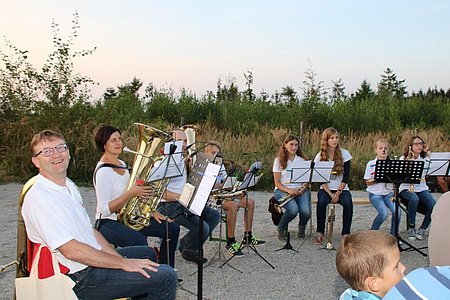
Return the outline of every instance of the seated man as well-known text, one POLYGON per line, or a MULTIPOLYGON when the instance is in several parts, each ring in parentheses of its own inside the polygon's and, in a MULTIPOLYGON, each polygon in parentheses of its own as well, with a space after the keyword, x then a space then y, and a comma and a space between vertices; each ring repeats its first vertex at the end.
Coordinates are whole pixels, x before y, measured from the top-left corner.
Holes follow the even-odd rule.
MULTIPOLYGON (((242 246, 235 240, 235 232, 237 211, 240 207, 248 209, 244 214, 244 235, 241 243, 246 244, 257 245, 265 243, 265 241, 256 238, 252 233, 252 227, 255 205, 255 201, 251 198, 246 198, 249 197, 245 194, 239 197, 239 201, 235 202, 233 198, 226 199, 222 203, 222 208, 227 211, 227 243, 226 248, 229 253, 238 256, 242 256, 243 254, 241 250, 242 246)), ((215 156, 220 153, 220 146, 218 142, 214 141, 209 141, 203 152, 209 155, 215 156)), ((220 188, 222 186, 223 182, 227 175, 223 164, 219 176, 220 177, 216 182, 216 188, 220 188)))
MULTIPOLYGON (((184 186, 187 180, 187 171, 184 167, 182 176, 171 178, 158 207, 158 211, 172 219, 181 226, 186 228, 190 231, 182 237, 179 242, 179 249, 181 252, 184 259, 198 263, 205 263, 207 259, 199 255, 200 249, 198 232, 199 230, 200 218, 196 215, 193 214, 180 203, 177 201, 179 200, 184 186)), ((210 207, 206 206, 202 212, 203 226, 203 231, 202 244, 205 242, 209 235, 219 223, 220 219, 220 214, 215 210, 210 207)), ((183 154, 186 155, 187 142, 187 137, 184 131, 180 130, 174 130, 172 133, 175 141, 181 141, 183 142, 182 146, 183 154)))
POLYGON ((340 297, 341 300, 361 299, 382 299, 389 290, 404 277, 405 267, 400 260, 400 253, 397 243, 397 239, 387 232, 375 230, 357 232, 343 237, 336 255, 336 267, 338 272, 341 276, 350 286, 340 297))
POLYGON ((93 229, 77 186, 65 175, 70 161, 70 155, 64 138, 59 134, 50 130, 44 130, 34 136, 31 142, 32 162, 40 170, 34 185, 30 189, 25 196, 22 211, 28 237, 32 242, 44 245, 54 252, 59 263, 69 269, 67 275, 76 283, 73 289, 79 299, 90 299, 130 297, 140 297, 144 299, 175 299, 177 278, 174 269, 167 265, 160 265, 153 262, 155 255, 154 250, 146 246, 126 247, 115 251, 99 232, 93 229))

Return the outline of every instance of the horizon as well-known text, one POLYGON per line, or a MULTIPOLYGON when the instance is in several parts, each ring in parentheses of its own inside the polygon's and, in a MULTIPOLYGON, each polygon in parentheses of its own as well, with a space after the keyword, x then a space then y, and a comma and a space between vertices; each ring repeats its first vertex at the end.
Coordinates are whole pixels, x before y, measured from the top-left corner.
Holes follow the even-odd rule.
POLYGON ((290 85, 299 95, 308 68, 316 72, 316 80, 329 90, 335 82, 342 80, 347 95, 354 93, 366 79, 374 91, 386 68, 392 69, 398 80, 404 80, 409 94, 435 88, 447 91, 450 87, 448 72, 450 68, 450 42, 445 37, 450 34, 450 23, 446 15, 450 7, 447 1, 382 1, 361 3, 357 1, 331 1, 325 4, 302 1, 256 1, 217 3, 171 1, 161 2, 140 0, 131 2, 119 1, 67 1, 45 0, 37 2, 28 0, 3 3, 1 22, 2 36, 21 50, 29 50, 29 62, 39 70, 52 50, 52 19, 59 25, 60 35, 64 40, 70 34, 74 12, 78 12, 78 36, 74 41, 73 51, 97 48, 92 54, 75 60, 75 71, 98 82, 100 86, 90 86, 94 100, 98 100, 107 89, 130 83, 135 76, 145 87, 152 82, 157 89, 170 88, 177 93, 183 88, 198 96, 205 95, 207 91, 216 91, 218 79, 227 84, 228 78, 233 78, 240 91, 246 89, 244 74, 251 70, 254 80, 252 87, 257 96, 263 91, 270 95, 290 85))

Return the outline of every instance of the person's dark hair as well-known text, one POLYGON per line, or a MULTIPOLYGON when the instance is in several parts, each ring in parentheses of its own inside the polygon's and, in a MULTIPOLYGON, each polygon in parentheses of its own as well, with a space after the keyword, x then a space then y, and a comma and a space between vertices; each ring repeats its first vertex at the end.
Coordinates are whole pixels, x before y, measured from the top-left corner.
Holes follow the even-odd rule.
POLYGON ((110 137, 114 132, 119 132, 121 135, 121 131, 117 128, 109 125, 102 125, 97 131, 94 138, 96 146, 101 153, 105 152, 104 146, 110 137))
MULTIPOLYGON (((407 157, 409 153, 410 147, 412 148, 413 144, 415 140, 416 139, 420 139, 423 145, 424 143, 425 145, 425 141, 420 136, 416 135, 414 136, 412 136, 409 141, 405 146, 404 151, 403 149, 403 154, 405 158, 407 157)), ((419 155, 420 157, 424 158, 427 156, 427 152, 422 149, 422 150, 419 155)))

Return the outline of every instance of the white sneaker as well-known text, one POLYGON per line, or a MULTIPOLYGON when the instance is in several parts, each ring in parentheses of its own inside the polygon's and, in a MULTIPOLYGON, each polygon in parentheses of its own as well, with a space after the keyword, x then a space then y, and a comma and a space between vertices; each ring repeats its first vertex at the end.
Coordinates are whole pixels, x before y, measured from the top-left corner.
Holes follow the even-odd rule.
POLYGON ((416 238, 419 240, 423 240, 425 239, 425 235, 426 233, 425 229, 421 228, 419 228, 416 233, 416 238))
POLYGON ((408 239, 412 241, 416 240, 416 232, 415 228, 410 228, 409 230, 408 228, 407 235, 408 239))

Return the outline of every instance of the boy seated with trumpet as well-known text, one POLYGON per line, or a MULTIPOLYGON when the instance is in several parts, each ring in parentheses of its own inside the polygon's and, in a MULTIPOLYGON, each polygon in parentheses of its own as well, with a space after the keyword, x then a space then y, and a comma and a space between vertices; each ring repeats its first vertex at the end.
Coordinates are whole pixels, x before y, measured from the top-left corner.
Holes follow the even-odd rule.
MULTIPOLYGON (((265 243, 265 241, 259 239, 254 236, 252 232, 252 227, 255 205, 254 199, 247 197, 245 190, 239 195, 234 195, 231 197, 226 197, 226 193, 215 197, 222 197, 222 207, 227 213, 227 241, 226 248, 229 253, 236 256, 243 256, 242 248, 242 244, 246 244, 257 245, 265 243), (241 207, 245 209, 244 218, 244 235, 241 243, 237 242, 235 236, 236 219, 238 211, 241 207), (233 200, 239 198, 238 202, 233 200)), ((205 147, 204 153, 216 157, 220 152, 220 144, 215 141, 209 141, 205 147)), ((224 179, 228 176, 223 165, 219 174, 219 178, 217 179, 215 188, 222 188, 224 179)))

